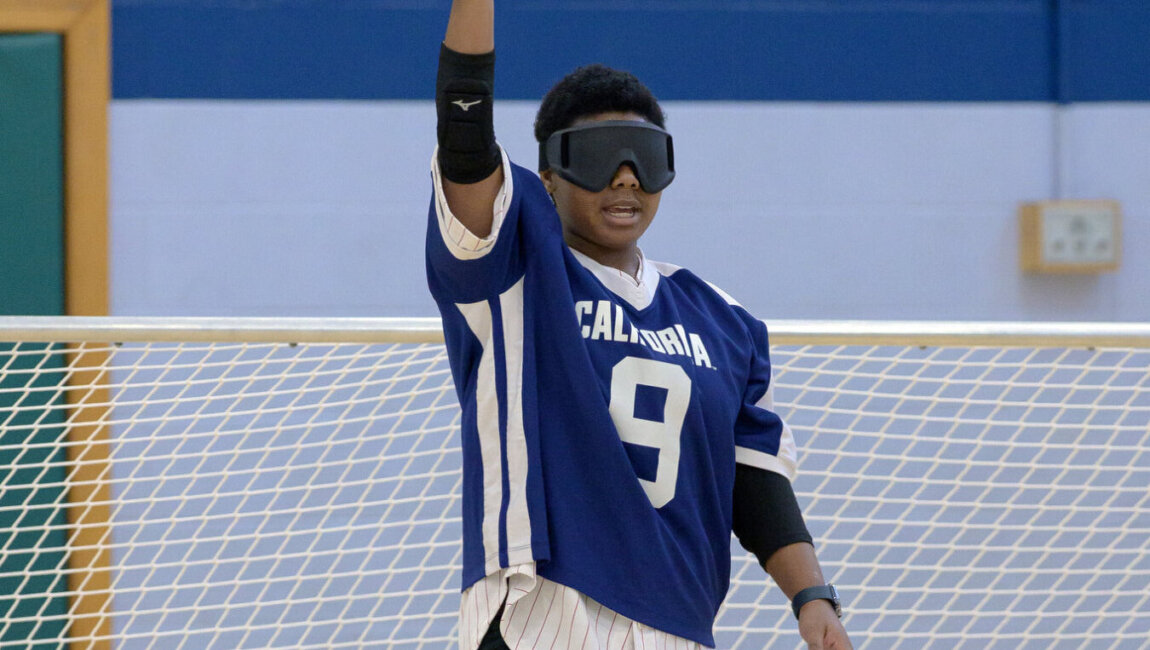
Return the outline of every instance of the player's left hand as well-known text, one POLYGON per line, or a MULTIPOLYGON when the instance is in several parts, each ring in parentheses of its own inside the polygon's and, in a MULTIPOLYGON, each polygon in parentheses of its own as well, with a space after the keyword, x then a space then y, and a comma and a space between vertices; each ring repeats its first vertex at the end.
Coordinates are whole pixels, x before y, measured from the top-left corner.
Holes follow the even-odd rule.
POLYGON ((809 650, 853 650, 853 647, 839 619, 830 603, 824 600, 816 600, 806 604, 800 609, 799 630, 802 639, 807 643, 809 650))

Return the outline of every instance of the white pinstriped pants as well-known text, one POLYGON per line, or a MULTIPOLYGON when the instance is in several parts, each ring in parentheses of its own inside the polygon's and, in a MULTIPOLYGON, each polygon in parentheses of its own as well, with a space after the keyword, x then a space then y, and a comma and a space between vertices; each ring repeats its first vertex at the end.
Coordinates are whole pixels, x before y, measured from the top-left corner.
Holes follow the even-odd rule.
POLYGON ((499 626, 504 643, 511 650, 704 650, 701 644, 662 631, 624 617, 575 590, 548 580, 534 576, 534 566, 508 569, 492 574, 465 591, 461 615, 460 650, 476 650, 506 596, 506 604, 499 626))

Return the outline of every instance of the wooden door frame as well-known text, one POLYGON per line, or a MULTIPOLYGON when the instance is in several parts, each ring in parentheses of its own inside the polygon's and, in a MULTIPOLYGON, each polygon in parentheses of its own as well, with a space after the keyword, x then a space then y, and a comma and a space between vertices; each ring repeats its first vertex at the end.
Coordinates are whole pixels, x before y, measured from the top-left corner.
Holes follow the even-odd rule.
POLYGON ((98 316, 108 314, 108 106, 110 99, 110 17, 109 0, 0 0, 0 32, 55 32, 63 36, 64 92, 65 291, 66 313, 70 315, 98 316))
MULTIPOLYGON (((110 99, 110 0, 0 0, 0 33, 60 33, 63 45, 64 274, 65 314, 97 316, 108 314, 108 106, 110 99)), ((68 540, 69 638, 73 649, 106 650, 112 647, 111 541, 111 472, 108 419, 109 413, 105 353, 71 346, 68 356, 67 420, 68 496, 68 540)))

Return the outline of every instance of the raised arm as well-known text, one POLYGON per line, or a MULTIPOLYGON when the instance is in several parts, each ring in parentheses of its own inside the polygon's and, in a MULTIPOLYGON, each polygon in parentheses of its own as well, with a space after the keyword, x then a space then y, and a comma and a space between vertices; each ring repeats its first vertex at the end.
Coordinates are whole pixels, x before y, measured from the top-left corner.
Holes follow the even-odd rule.
POLYGON ((436 97, 438 117, 437 133, 440 171, 447 203, 455 217, 474 235, 484 238, 491 233, 493 216, 493 203, 503 183, 501 155, 495 142, 492 115, 494 56, 494 0, 453 0, 439 66, 436 97))
POLYGON ((449 48, 464 54, 485 54, 494 51, 494 15, 493 0, 454 0, 451 10, 444 42, 449 48))

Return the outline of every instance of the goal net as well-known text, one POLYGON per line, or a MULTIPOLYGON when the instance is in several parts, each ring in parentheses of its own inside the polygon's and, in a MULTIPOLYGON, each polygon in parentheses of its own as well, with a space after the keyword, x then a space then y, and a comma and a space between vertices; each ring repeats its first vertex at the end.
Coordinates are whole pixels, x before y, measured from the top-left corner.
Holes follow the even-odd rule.
MULTIPOLYGON (((458 406, 435 319, 364 319, 284 321, 248 319, 0 318, 0 648, 404 648, 453 647, 459 598, 461 461, 458 445, 458 406)), ((859 648, 1144 648, 1150 633, 1150 329, 1146 326, 770 322, 778 408, 795 433, 801 454, 796 489, 825 571, 847 601, 846 627, 859 648)), ((796 648, 800 640, 785 598, 748 554, 735 544, 731 591, 715 625, 719 648, 796 648)))

